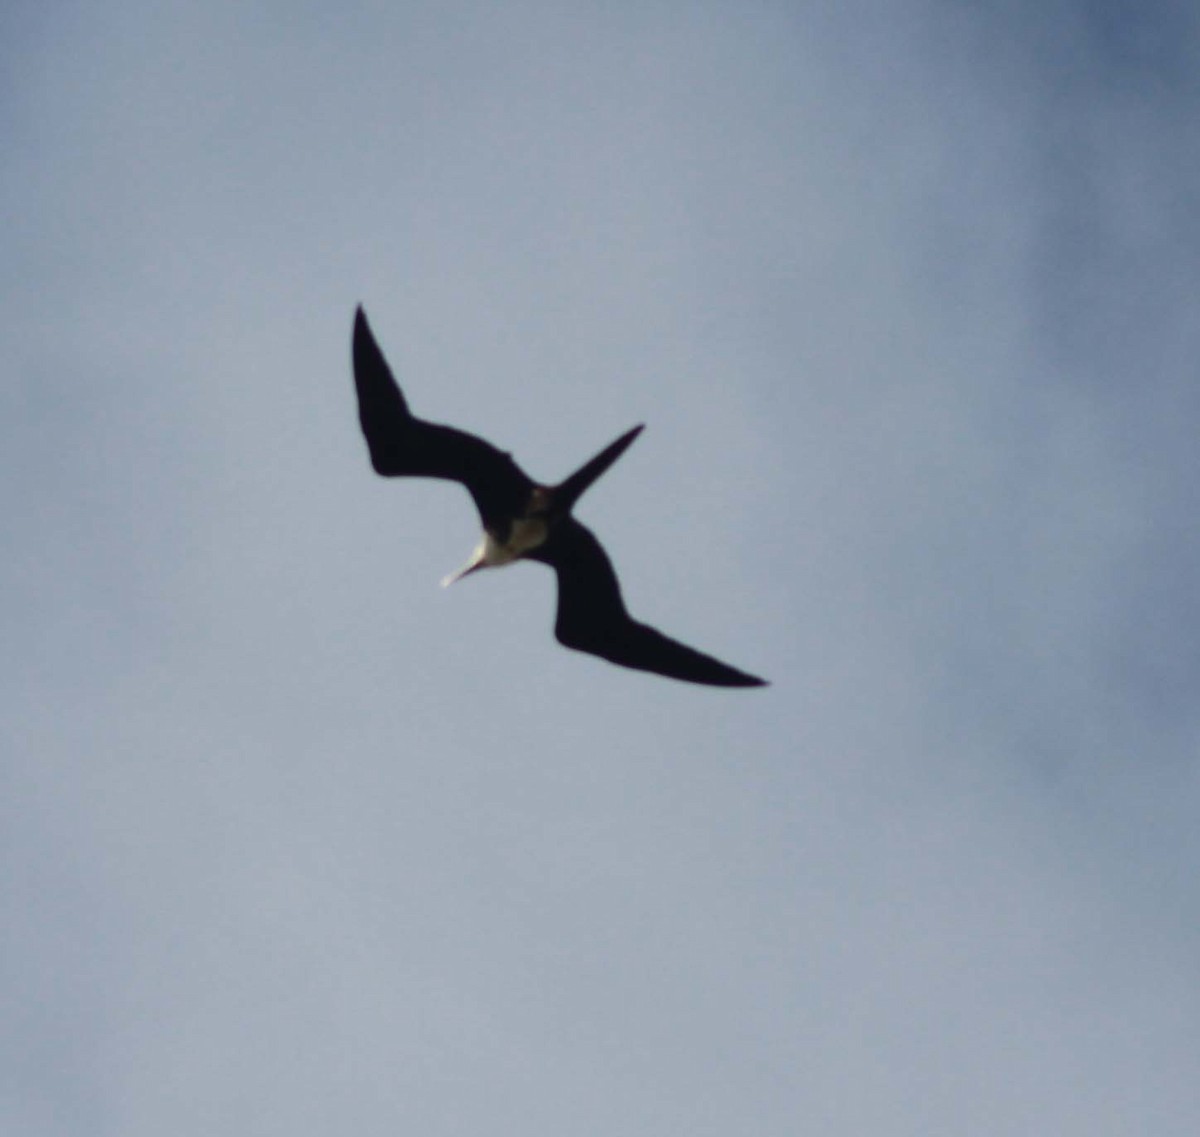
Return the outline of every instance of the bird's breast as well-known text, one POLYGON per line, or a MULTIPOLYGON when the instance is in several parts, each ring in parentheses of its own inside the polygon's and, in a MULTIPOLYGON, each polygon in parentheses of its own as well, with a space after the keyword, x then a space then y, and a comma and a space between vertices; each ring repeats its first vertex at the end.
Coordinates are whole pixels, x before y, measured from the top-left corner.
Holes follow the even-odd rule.
POLYGON ((545 520, 539 517, 515 518, 512 523, 506 544, 515 556, 519 556, 543 544, 548 536, 548 526, 545 520))
POLYGON ((485 529, 484 536, 476 554, 481 563, 491 566, 498 566, 511 563, 545 542, 549 528, 546 521, 539 517, 520 517, 509 520, 507 527, 493 527, 485 529))

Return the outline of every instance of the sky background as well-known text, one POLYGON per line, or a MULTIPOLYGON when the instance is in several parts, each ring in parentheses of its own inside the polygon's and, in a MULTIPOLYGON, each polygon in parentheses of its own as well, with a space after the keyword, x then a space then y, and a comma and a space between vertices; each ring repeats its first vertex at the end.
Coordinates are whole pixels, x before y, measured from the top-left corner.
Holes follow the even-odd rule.
POLYGON ((497 1135, 1191 1136, 1200 1130, 1200 457, 1200 132, 1200 12, 1192 2, 832 3, 13 3, 0 14, 0 326, 5 362, 0 399, 0 1131, 18 1137, 497 1135), (543 480, 558 479, 636 421, 649 429, 578 510, 610 549, 634 614, 774 683, 763 691, 708 690, 616 668, 553 643, 553 575, 531 564, 437 588, 477 541, 478 519, 458 486, 374 478, 357 426, 349 361, 351 314, 360 300, 417 414, 483 432, 543 480))

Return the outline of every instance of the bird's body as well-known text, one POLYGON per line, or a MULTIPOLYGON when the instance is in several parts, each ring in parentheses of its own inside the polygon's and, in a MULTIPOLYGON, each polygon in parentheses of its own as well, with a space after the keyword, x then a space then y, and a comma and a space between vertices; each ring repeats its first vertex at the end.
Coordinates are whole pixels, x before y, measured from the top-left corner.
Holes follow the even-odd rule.
POLYGON ((486 532, 484 554, 485 561, 490 566, 497 566, 508 563, 530 553, 545 542, 549 533, 549 525, 546 519, 536 515, 512 518, 507 537, 499 540, 490 532, 486 532))
POLYGON ((460 481, 472 495, 483 522, 484 534, 469 564, 442 583, 447 584, 477 570, 531 558, 555 569, 559 589, 555 634, 560 643, 625 666, 697 683, 721 686, 761 686, 765 682, 674 640, 628 616, 612 564, 594 535, 571 515, 571 509, 586 489, 614 463, 643 429, 640 425, 626 432, 559 485, 536 484, 514 462, 511 455, 466 432, 421 420, 412 415, 359 307, 353 334, 353 361, 360 421, 375 471, 383 476, 423 476, 460 481))

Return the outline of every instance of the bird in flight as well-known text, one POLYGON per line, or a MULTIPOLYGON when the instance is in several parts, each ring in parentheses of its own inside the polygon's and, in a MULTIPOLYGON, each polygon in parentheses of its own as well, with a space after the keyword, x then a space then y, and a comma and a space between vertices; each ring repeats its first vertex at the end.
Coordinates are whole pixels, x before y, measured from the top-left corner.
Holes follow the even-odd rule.
POLYGON ((522 471, 510 455, 471 433, 418 419, 411 412, 359 306, 355 315, 352 355, 360 421, 373 468, 379 475, 429 477, 461 482, 472 496, 483 523, 483 536, 468 565, 442 582, 445 586, 477 570, 529 559, 551 566, 557 576, 558 594, 555 637, 564 646, 600 657, 619 665, 700 684, 730 687, 764 686, 766 681, 732 667, 633 619, 626 610, 613 566, 595 535, 570 514, 573 506, 588 487, 616 461, 643 429, 642 424, 630 429, 558 485, 537 484, 522 471))

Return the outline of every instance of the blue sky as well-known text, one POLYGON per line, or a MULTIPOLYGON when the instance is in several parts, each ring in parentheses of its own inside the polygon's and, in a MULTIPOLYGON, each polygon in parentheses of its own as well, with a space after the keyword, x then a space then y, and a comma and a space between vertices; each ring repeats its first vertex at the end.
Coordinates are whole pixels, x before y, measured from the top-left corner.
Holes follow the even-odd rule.
POLYGON ((1200 977, 1197 465, 1200 260, 1198 16, 1186 3, 957 5, 121 4, 9 6, 0 20, 4 343, 0 841, 0 1130, 31 1135, 385 1134, 1188 1134, 1200 1126, 1200 977), (553 481, 636 421, 649 429, 579 507, 613 555, 634 614, 774 682, 766 691, 712 691, 619 670, 553 643, 553 577, 533 564, 437 588, 475 544, 478 520, 457 486, 375 479, 355 423, 348 334, 360 300, 417 413, 481 432, 553 481))

